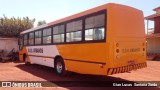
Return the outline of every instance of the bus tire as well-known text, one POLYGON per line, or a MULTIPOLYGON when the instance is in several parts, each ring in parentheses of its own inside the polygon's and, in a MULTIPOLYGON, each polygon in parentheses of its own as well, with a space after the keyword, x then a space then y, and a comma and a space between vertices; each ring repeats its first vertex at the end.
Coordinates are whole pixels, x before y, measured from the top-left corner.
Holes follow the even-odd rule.
POLYGON ((65 76, 67 72, 65 69, 65 65, 63 59, 61 58, 57 58, 54 65, 56 74, 60 75, 61 76, 65 76))
POLYGON ((28 61, 26 54, 24 57, 24 61, 26 65, 29 65, 31 63, 29 62, 28 61))

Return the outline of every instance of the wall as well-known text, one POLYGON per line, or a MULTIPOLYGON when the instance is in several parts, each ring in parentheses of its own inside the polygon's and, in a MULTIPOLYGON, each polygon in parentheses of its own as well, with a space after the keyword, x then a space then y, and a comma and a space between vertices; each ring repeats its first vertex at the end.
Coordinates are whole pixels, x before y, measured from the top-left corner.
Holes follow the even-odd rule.
POLYGON ((160 38, 147 38, 147 53, 155 53, 153 54, 158 53, 160 54, 160 38))
POLYGON ((19 49, 18 43, 18 39, 14 38, 0 38, 0 50, 4 50, 8 52, 10 52, 14 47, 17 52, 19 49))
POLYGON ((160 33, 160 15, 159 17, 155 17, 154 19, 155 23, 154 26, 155 30, 154 33, 160 33))

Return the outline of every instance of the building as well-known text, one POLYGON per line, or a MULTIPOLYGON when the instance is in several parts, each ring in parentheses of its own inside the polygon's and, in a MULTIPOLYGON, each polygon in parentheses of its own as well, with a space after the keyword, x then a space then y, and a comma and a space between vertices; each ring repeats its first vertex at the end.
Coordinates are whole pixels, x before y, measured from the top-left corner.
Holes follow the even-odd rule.
POLYGON ((9 52, 14 48, 15 51, 18 51, 19 49, 18 43, 18 39, 16 38, 1 38, 0 36, 0 51, 4 50, 5 52, 9 52))
POLYGON ((145 18, 147 21, 147 33, 146 37, 147 41, 147 57, 151 59, 155 59, 159 57, 160 57, 160 7, 158 7, 152 10, 156 12, 156 13, 146 17, 145 18), (155 28, 149 28, 149 21, 153 21, 154 22, 153 27, 155 28))

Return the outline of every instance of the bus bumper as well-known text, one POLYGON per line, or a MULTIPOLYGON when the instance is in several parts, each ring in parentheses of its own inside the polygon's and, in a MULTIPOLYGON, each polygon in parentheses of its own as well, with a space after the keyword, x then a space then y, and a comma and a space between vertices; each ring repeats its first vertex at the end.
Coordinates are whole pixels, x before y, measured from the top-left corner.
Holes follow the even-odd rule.
POLYGON ((141 63, 127 66, 120 67, 112 68, 108 68, 107 73, 107 75, 113 75, 114 74, 127 72, 133 70, 135 70, 147 67, 147 63, 145 62, 146 63, 141 63))

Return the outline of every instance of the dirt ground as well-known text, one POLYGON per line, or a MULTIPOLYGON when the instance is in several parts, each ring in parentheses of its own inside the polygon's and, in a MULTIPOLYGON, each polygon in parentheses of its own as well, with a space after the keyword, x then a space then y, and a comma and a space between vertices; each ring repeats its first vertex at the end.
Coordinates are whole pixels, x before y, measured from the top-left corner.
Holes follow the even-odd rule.
MULTIPOLYGON (((104 76, 86 75, 78 74, 74 73, 68 76, 63 77, 59 76, 56 75, 53 68, 37 65, 26 65, 23 63, 16 63, 12 62, 4 63, 0 63, 0 81, 73 81, 68 83, 72 84, 72 87, 67 87, 59 85, 56 82, 56 87, 51 87, 33 88, 0 88, 0 90, 23 90, 21 89, 30 90, 60 90, 75 90, 73 89, 80 90, 98 90, 102 89, 105 90, 112 89, 110 88, 112 87, 95 87, 91 85, 88 86, 90 87, 74 87, 75 83, 77 83, 77 82, 75 81, 81 81, 83 82, 78 82, 79 85, 85 86, 91 83, 85 83, 86 81, 112 81, 116 82, 117 81, 121 81, 125 82, 130 81, 134 82, 139 81, 159 81, 160 84, 160 61, 147 61, 147 68, 145 68, 129 72, 117 74, 109 76, 104 76)), ((156 90, 160 89, 160 88, 156 87, 152 88, 150 87, 143 87, 139 89, 142 90, 156 90)), ((127 90, 128 88, 132 90, 133 89, 137 89, 134 87, 129 87, 127 88, 123 88, 123 90, 127 90)), ((113 89, 118 89, 116 88, 112 88, 113 89)), ((55 82, 51 82, 53 83, 55 82)), ((98 83, 100 82, 96 82, 98 83)))

